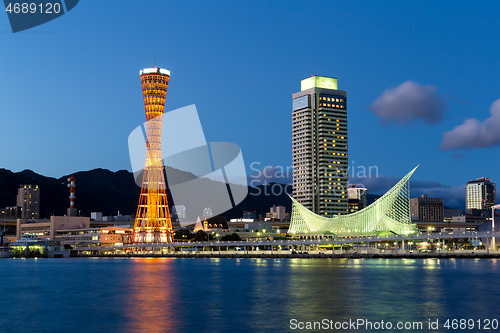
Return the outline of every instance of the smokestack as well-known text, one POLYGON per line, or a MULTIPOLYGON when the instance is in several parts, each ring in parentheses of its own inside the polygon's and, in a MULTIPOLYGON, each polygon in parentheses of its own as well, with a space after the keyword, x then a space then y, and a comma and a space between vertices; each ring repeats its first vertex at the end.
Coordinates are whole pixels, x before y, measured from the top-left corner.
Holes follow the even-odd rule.
POLYGON ((76 186, 75 181, 75 177, 72 176, 66 180, 68 181, 67 187, 69 188, 69 192, 70 206, 67 210, 67 216, 77 216, 77 212, 74 203, 75 197, 75 188, 76 186))

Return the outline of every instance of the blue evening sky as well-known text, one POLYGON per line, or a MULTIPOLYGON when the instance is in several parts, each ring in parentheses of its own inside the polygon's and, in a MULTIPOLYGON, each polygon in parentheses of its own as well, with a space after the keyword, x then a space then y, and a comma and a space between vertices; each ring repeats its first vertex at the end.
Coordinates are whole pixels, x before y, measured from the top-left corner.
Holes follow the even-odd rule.
POLYGON ((313 74, 337 77, 340 90, 348 90, 349 158, 351 166, 377 166, 380 175, 399 178, 420 163, 413 179, 422 181, 423 187, 453 189, 462 193, 464 184, 471 179, 484 176, 500 183, 498 137, 479 144, 440 150, 443 135, 473 117, 482 122, 490 117, 490 107, 500 96, 500 1, 129 1, 84 0, 62 17, 24 32, 12 34, 6 13, 0 15, 0 138, 1 148, 0 167, 16 171, 28 169, 47 176, 58 177, 78 171, 100 168, 131 170, 126 139, 131 131, 145 120, 139 76, 139 69, 152 67, 155 54, 158 66, 172 71, 165 110, 196 104, 207 140, 233 142, 241 146, 248 173, 252 162, 259 162, 261 166, 291 166, 291 94, 300 90, 300 80, 313 74), (369 106, 388 89, 395 89, 407 81, 423 86, 432 86, 434 93, 444 104, 439 120, 430 123, 416 116, 403 123, 381 120, 369 106))

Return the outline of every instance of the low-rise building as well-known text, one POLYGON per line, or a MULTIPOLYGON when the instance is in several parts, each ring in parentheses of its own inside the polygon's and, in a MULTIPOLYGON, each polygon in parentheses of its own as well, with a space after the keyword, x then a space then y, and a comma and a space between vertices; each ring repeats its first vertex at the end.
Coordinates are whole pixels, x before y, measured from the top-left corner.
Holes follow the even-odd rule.
POLYGON ((56 230, 56 234, 55 239, 59 240, 63 244, 67 244, 75 246, 108 246, 126 244, 132 241, 133 228, 129 226, 115 226, 111 227, 92 228, 76 229, 66 229, 56 230))
POLYGON ((194 226, 193 231, 195 232, 201 230, 206 232, 212 230, 218 229, 222 232, 224 232, 229 231, 229 227, 225 217, 221 216, 216 216, 211 218, 205 219, 203 222, 199 217, 198 220, 194 226))
POLYGON ((477 231, 480 223, 468 222, 467 223, 463 222, 456 223, 452 222, 450 223, 440 222, 434 223, 436 222, 417 222, 417 226, 422 233, 429 233, 450 232, 457 233, 466 232, 470 232, 477 231))
POLYGON ((455 216, 452 218, 452 222, 455 223, 478 223, 478 224, 486 222, 488 220, 490 220, 488 218, 483 216, 465 215, 462 215, 460 216, 455 216))
POLYGON ((463 215, 463 211, 459 209, 444 209, 443 214, 443 221, 446 222, 451 222, 453 221, 453 217, 463 215))
POLYGON ((51 216, 50 220, 48 219, 17 219, 17 224, 16 235, 17 239, 26 238, 47 239, 54 239, 56 230, 67 229, 90 228, 90 217, 64 216, 51 216))

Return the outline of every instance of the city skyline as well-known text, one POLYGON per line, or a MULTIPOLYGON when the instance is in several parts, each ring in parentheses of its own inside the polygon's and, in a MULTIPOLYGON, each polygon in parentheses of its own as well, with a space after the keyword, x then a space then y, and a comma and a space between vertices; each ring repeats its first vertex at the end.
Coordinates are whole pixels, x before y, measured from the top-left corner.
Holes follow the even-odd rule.
POLYGON ((84 332, 247 332, 301 330, 381 330, 429 331, 498 329, 498 289, 493 287, 500 277, 500 195, 495 191, 500 179, 500 37, 500 1, 407 0, 361 1, 302 0, 136 1, 65 0, 29 2, 4 1, 6 11, 0 15, 0 108, 2 117, 0 123, 0 263, 6 303, 1 321, 4 331, 44 333, 73 330, 84 332))
POLYGON ((0 94, 4 119, 0 127, 4 156, 1 167, 15 172, 27 169, 52 177, 97 168, 130 170, 126 137, 143 120, 137 70, 152 66, 155 53, 158 64, 172 71, 173 86, 166 101, 167 111, 195 103, 202 111, 200 115, 209 141, 233 141, 243 149, 247 169, 252 162, 283 167, 291 166, 291 95, 299 89, 298 81, 313 75, 336 76, 349 95, 349 166, 378 166, 379 178, 355 182, 364 184, 370 193, 383 193, 383 186, 390 187, 410 168, 421 165, 412 182, 412 197, 423 193, 451 200, 464 200, 466 182, 483 176, 498 182, 498 137, 485 135, 500 127, 498 120, 499 108, 498 58, 500 30, 496 19, 500 6, 497 2, 484 2, 471 8, 467 2, 404 2, 387 2, 385 6, 364 2, 337 3, 318 2, 322 9, 299 2, 283 4, 262 2, 262 6, 229 2, 215 6, 199 2, 195 5, 149 2, 158 9, 153 13, 145 6, 130 4, 117 10, 113 4, 87 1, 63 17, 25 32, 11 34, 6 14, 0 21, 1 40, 8 51, 1 55, 3 77, 0 94), (140 48, 141 44, 159 39, 163 40, 152 49, 140 48), (102 76, 112 76, 118 85, 111 87, 102 76), (315 23, 308 26, 295 24, 306 17, 315 23), (310 45, 317 45, 318 52, 310 52, 310 45), (317 29, 321 34, 310 36, 317 29))

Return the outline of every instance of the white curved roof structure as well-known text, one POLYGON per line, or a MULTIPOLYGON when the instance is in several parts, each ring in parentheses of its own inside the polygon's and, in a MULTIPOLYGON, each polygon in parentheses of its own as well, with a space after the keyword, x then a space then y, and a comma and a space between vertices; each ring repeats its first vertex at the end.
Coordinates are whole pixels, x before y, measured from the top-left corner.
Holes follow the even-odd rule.
POLYGON ((409 179, 418 167, 418 165, 404 177, 386 193, 380 198, 370 205, 354 214, 336 216, 332 218, 322 217, 312 212, 292 198, 292 213, 289 232, 292 234, 318 234, 328 232, 340 237, 373 236, 380 232, 392 232, 398 234, 406 234, 419 233, 417 226, 411 223, 410 208, 409 202, 410 196, 409 179))

